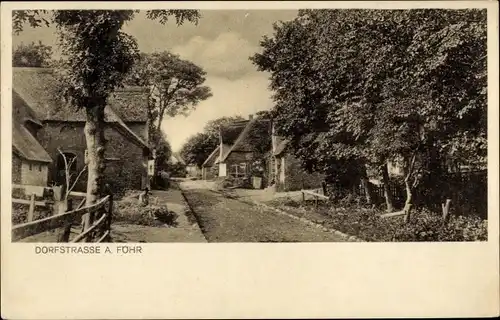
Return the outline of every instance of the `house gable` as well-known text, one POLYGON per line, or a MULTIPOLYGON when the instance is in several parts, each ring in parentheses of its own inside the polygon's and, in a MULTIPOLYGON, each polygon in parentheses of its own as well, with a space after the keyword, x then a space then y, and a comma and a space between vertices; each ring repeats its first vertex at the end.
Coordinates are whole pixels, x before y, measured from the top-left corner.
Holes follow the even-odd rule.
MULTIPOLYGON (((14 121, 13 136, 13 148, 17 157, 33 159, 32 153, 48 157, 47 159, 48 169, 53 182, 59 179, 60 171, 56 163, 50 161, 57 158, 60 149, 64 152, 69 152, 77 156, 77 171, 82 170, 85 164, 85 156, 86 144, 84 130, 86 116, 84 110, 79 110, 57 99, 56 84, 51 69, 37 68, 14 68, 13 81, 13 103, 27 107, 26 111, 16 113, 13 117, 19 121, 14 121), (38 131, 36 138, 22 125, 22 119, 27 119, 36 126, 38 131), (41 150, 36 150, 35 142, 37 143, 41 150), (22 139, 17 141, 14 137, 22 139), (22 133, 17 135, 17 130, 22 133)), ((115 183, 117 189, 130 188, 140 189, 144 184, 147 174, 147 164, 146 157, 149 152, 147 141, 147 99, 143 99, 142 91, 134 89, 128 89, 127 95, 120 95, 120 89, 109 98, 109 102, 105 109, 105 136, 108 141, 105 154, 106 164, 105 176, 115 183), (133 124, 134 131, 125 123, 124 119, 133 124), (116 99, 117 95, 124 99, 116 99)), ((85 173, 78 185, 81 191, 86 190, 85 173)))
POLYGON ((41 124, 34 114, 32 110, 21 100, 17 96, 13 96, 12 142, 13 151, 22 159, 32 161, 46 163, 52 162, 52 160, 48 153, 34 136, 35 132, 28 130, 27 125, 33 124, 37 127, 41 126, 41 124))
MULTIPOLYGON (((44 68, 13 68, 13 96, 22 101, 31 108, 33 114, 39 119, 43 121, 80 122, 85 122, 86 118, 85 111, 77 109, 58 98, 57 88, 58 84, 54 77, 52 69, 44 68)), ((149 149, 147 142, 147 133, 141 137, 138 133, 131 129, 126 125, 125 121, 147 124, 147 96, 146 91, 138 87, 128 87, 116 90, 108 99, 108 104, 105 108, 105 121, 114 124, 119 131, 130 139, 131 142, 144 148, 149 149)))
POLYGON ((210 167, 214 165, 217 161, 219 156, 220 156, 220 146, 217 146, 207 158, 202 165, 202 167, 210 167))
MULTIPOLYGON (((255 142, 250 140, 249 135, 252 130, 258 128, 258 125, 265 124, 266 126, 269 122, 269 120, 263 119, 253 119, 248 121, 243 129, 235 141, 233 145, 230 146, 228 150, 225 150, 222 155, 220 161, 224 162, 227 160, 231 153, 235 152, 242 153, 252 153, 255 149, 255 142)), ((262 132, 262 134, 271 136, 270 130, 266 132, 262 132)))

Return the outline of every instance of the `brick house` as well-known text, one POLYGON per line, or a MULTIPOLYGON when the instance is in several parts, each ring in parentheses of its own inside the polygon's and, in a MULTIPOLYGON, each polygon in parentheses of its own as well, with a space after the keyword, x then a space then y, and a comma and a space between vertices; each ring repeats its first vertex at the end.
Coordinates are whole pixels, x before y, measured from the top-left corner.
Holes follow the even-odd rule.
MULTIPOLYGON (((27 122, 27 129, 33 137, 50 158, 52 162, 47 162, 47 183, 64 184, 64 161, 58 150, 59 148, 69 158, 77 157, 70 168, 75 177, 85 166, 86 142, 84 133, 85 117, 85 111, 76 109, 56 98, 55 89, 55 83, 51 69, 39 68, 13 68, 13 113, 26 109, 36 121, 27 122)), ((107 181, 115 191, 126 189, 139 189, 149 185, 148 172, 148 161, 150 157, 150 151, 147 144, 148 139, 147 102, 146 92, 140 88, 133 87, 117 90, 108 100, 108 104, 105 109, 105 123, 104 134, 107 141, 105 155, 106 166, 105 175, 107 181)), ((86 187, 86 174, 84 173, 75 187, 74 191, 84 191, 86 187)), ((24 133, 22 137, 30 137, 24 133)), ((22 183, 30 182, 22 179, 22 183)), ((23 117, 19 114, 17 118, 23 117)))

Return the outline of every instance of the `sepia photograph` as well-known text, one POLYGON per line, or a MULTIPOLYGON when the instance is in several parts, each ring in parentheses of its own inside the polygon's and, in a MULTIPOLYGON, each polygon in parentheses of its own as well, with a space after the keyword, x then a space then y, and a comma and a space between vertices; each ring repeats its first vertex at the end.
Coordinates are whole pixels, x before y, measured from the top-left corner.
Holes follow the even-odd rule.
POLYGON ((210 10, 13 10, 12 95, 12 241, 39 242, 198 242, 487 241, 487 9, 424 9, 402 10, 353 9, 305 9, 301 10, 210 10))
POLYGON ((332 318, 483 317, 499 316, 498 121, 498 7, 489 1, 343 1, 307 2, 285 1, 165 2, 14 2, 1 4, 1 142, 1 261, 2 319, 332 318))

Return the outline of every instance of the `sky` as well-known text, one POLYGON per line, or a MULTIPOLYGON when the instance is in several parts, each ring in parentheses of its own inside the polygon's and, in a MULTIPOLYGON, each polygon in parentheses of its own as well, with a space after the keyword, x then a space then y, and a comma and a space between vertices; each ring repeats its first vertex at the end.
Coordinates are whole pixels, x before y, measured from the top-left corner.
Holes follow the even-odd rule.
MULTIPOLYGON (((298 14, 296 10, 210 10, 201 12, 202 17, 197 25, 189 23, 177 27, 173 20, 165 25, 146 19, 144 11, 140 13, 124 27, 124 31, 135 37, 142 52, 149 52, 169 50, 174 53, 179 54, 181 58, 189 60, 202 67, 207 73, 205 85, 211 88, 213 96, 202 102, 186 117, 181 115, 173 118, 166 118, 162 126, 174 151, 178 151, 187 138, 196 133, 201 132, 208 121, 224 116, 240 115, 245 117, 258 111, 267 110, 272 107, 271 93, 268 89, 268 74, 257 71, 248 58, 255 53, 260 51, 259 42, 264 35, 272 35, 273 30, 272 25, 275 21, 292 19, 298 14)), ((13 37, 13 46, 39 40, 57 50, 57 40, 54 27, 26 28, 18 35, 13 37)))

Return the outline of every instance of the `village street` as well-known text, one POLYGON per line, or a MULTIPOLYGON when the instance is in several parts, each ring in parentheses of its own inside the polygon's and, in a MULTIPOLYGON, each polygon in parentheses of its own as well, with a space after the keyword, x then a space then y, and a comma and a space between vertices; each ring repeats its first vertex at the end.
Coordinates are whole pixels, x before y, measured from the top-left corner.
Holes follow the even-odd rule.
POLYGON ((180 184, 184 194, 195 215, 208 242, 337 242, 345 240, 333 234, 308 225, 303 222, 278 214, 272 210, 263 208, 226 197, 220 193, 210 190, 210 185, 201 179, 194 181, 184 181, 180 184))

